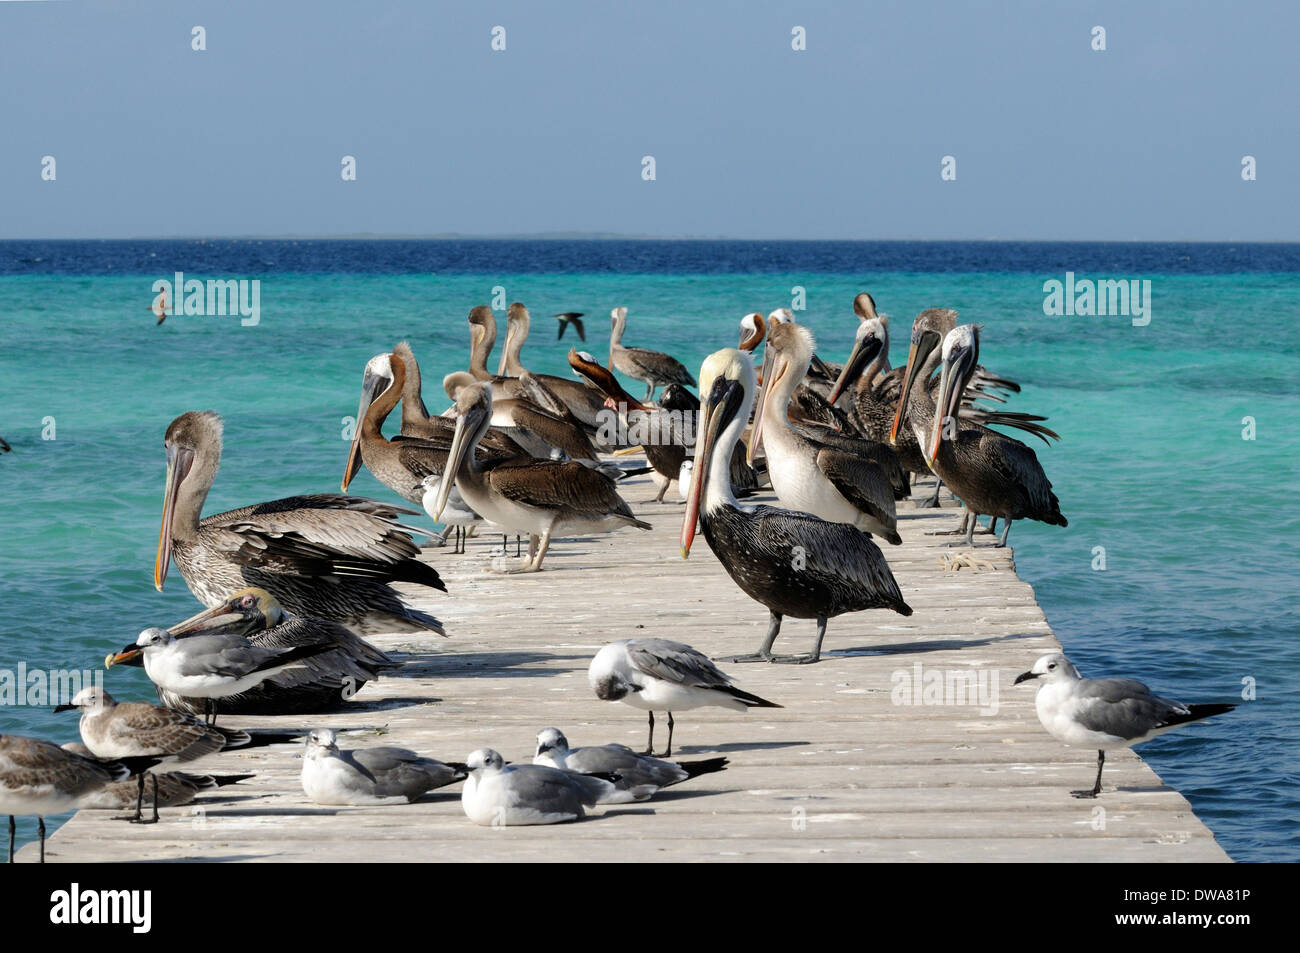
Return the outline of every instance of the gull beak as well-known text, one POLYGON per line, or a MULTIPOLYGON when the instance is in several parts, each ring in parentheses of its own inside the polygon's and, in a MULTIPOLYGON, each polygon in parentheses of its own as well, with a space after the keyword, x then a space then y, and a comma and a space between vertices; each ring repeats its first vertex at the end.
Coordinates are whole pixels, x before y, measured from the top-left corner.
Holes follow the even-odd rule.
POLYGON ((193 450, 168 443, 165 484, 165 496, 156 557, 154 575, 155 588, 161 592, 168 572, 172 549, 172 532, 179 487, 191 470, 195 457, 193 450))
POLYGON ((1039 677, 1039 675, 1031 671, 1027 671, 1016 677, 1013 684, 1017 685, 1029 680, 1035 679, 1039 677))
POLYGON ((105 657, 105 668, 111 668, 116 665, 124 665, 139 666, 143 664, 143 650, 134 643, 130 643, 117 653, 111 653, 105 657))

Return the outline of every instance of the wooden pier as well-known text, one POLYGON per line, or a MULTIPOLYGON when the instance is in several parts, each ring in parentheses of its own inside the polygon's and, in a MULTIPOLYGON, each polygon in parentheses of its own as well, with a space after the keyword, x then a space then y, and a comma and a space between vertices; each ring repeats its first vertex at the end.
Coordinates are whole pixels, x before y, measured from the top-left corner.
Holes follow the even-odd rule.
MULTIPOLYGON (((1096 751, 1063 747, 1043 732, 1034 712, 1034 687, 1011 684, 1040 655, 1060 648, 1030 587, 1016 576, 1012 550, 988 549, 989 537, 976 535, 976 549, 944 549, 960 513, 948 497, 939 511, 899 504, 902 546, 884 547, 913 617, 877 610, 832 619, 819 665, 723 664, 741 686, 786 707, 745 713, 703 708, 677 715, 674 758, 729 757, 729 769, 666 790, 649 802, 598 808, 585 821, 557 826, 495 829, 472 825, 462 811, 458 784, 409 805, 331 808, 309 803, 299 786, 300 749, 288 746, 217 756, 186 767, 193 772, 256 772, 256 778, 169 810, 155 826, 128 825, 108 811, 82 811, 50 839, 47 860, 58 861, 921 861, 1227 861, 1228 857, 1186 802, 1130 750, 1108 754, 1102 798, 1076 801, 1068 791, 1092 784, 1096 751), (976 565, 946 569, 944 555, 972 551, 976 565)), ((224 718, 231 726, 371 727, 340 739, 344 748, 391 743, 450 761, 489 745, 514 762, 530 761, 538 729, 558 726, 575 746, 619 741, 642 750, 647 733, 644 712, 597 700, 586 683, 587 662, 610 640, 654 635, 686 642, 713 656, 753 651, 765 631, 768 613, 736 588, 701 538, 684 561, 678 543, 683 506, 654 504, 652 483, 644 478, 622 484, 621 493, 655 529, 556 542, 541 574, 505 577, 484 572, 501 536, 481 534, 460 557, 443 548, 426 551, 450 589, 416 601, 443 619, 452 637, 379 636, 375 644, 407 662, 394 676, 366 686, 345 712, 310 718, 224 718)), ((804 652, 813 638, 813 622, 787 619, 777 650, 804 652)), ((27 845, 18 860, 35 861, 35 845, 27 845)))

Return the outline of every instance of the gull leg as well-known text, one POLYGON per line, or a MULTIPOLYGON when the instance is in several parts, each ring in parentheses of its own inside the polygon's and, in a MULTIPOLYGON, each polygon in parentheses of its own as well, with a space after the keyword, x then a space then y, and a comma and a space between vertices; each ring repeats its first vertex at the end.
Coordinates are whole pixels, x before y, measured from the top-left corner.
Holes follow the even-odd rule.
POLYGON ((1098 768, 1094 787, 1090 790, 1071 791, 1072 796, 1076 798, 1087 799, 1096 798, 1099 794, 1101 790, 1101 782, 1102 772, 1104 765, 1104 750, 1098 750, 1098 768))
POLYGON ((817 620, 817 631, 811 653, 804 655, 772 656, 771 661, 776 663, 795 664, 811 664, 819 661, 821 648, 825 635, 827 623, 827 617, 821 615, 817 620))
POLYGON ((8 863, 12 864, 14 861, 14 853, 16 830, 16 824, 14 815, 9 815, 8 826, 9 837, 8 858, 8 863))
POLYGON ((672 756, 672 739, 674 724, 673 716, 671 710, 668 713, 668 727, 669 727, 667 748, 662 756, 666 758, 672 756))
POLYGON ((137 775, 137 802, 135 815, 129 819, 133 823, 143 823, 143 816, 142 809, 145 780, 143 772, 137 775))
POLYGON ((649 730, 647 749, 643 754, 647 756, 653 756, 654 751, 653 746, 654 722, 653 711, 648 712, 649 730))
POLYGON ((999 541, 998 546, 1000 549, 1006 547, 1007 543, 1007 539, 1012 522, 1010 519, 1006 519, 1004 523, 1004 528, 999 541))
POLYGON ((716 659, 720 661, 739 663, 746 662, 770 662, 774 660, 771 649, 780 631, 783 615, 770 610, 770 620, 769 627, 764 640, 758 651, 750 654, 716 659))
POLYGON ((152 817, 149 823, 156 823, 159 821, 158 804, 158 788, 157 773, 151 775, 152 781, 152 792, 153 796, 152 817))
POLYGON ((45 864, 45 851, 46 829, 45 821, 43 816, 38 816, 38 827, 40 844, 39 863, 45 864))

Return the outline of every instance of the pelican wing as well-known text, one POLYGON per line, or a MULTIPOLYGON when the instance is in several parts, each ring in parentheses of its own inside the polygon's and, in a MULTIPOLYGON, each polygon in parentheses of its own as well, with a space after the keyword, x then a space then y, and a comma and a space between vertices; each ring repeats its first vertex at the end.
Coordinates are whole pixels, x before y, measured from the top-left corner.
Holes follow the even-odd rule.
POLYGON ((696 386, 696 381, 685 366, 668 354, 647 349, 631 347, 621 349, 627 361, 643 373, 689 386, 696 386))
POLYGON ((506 498, 518 503, 545 508, 563 508, 579 512, 598 514, 615 513, 633 519, 631 511, 615 490, 612 481, 597 471, 576 462, 536 461, 531 463, 498 467, 488 471, 492 487, 506 498))
POLYGON ((817 465, 840 494, 857 508, 883 523, 892 524, 896 517, 893 501, 894 497, 892 486, 875 463, 839 450, 824 447, 817 453, 817 465))

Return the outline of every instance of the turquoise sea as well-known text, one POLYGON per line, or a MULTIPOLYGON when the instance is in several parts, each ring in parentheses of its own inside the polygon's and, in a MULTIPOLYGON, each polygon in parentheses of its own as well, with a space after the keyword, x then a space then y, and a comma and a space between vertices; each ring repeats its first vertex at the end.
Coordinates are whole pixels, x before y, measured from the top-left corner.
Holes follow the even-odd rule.
MULTIPOLYGON (((467 364, 467 310, 491 302, 495 288, 529 305, 535 323, 524 357, 532 369, 564 375, 572 331, 557 343, 554 311, 587 311, 588 350, 605 354, 610 307, 629 306, 628 343, 668 349, 692 368, 718 347, 734 346, 743 313, 789 306, 800 287, 821 357, 843 361, 853 341, 853 294, 867 289, 893 321, 892 362, 904 361, 911 318, 925 306, 949 306, 983 327, 981 362, 1024 385, 1009 407, 1048 415, 1065 440, 1038 453, 1071 522, 1068 530, 1018 522, 1011 533, 1019 572, 1033 586, 1055 632, 1085 674, 1130 674, 1186 702, 1251 699, 1230 715, 1161 737, 1138 750, 1185 796, 1237 860, 1300 860, 1300 522, 1297 518, 1300 372, 1300 246, 919 243, 288 241, 222 241, 0 242, 0 434, 14 449, 0 455, 0 669, 90 669, 146 626, 185 618, 196 606, 175 572, 161 595, 151 581, 162 495, 163 429, 183 410, 216 408, 226 419, 226 452, 208 512, 296 493, 336 491, 345 460, 344 419, 356 411, 362 368, 369 357, 408 339, 424 370, 427 403, 440 408, 440 376, 467 364), (180 270, 189 277, 259 279, 261 322, 245 328, 238 317, 172 316, 159 328, 148 311, 152 284, 180 270), (1124 316, 1046 316, 1043 283, 1077 277, 1151 280, 1151 321, 1141 328, 1124 316), (1098 546, 1105 549, 1105 571, 1093 569, 1098 546)), ((0 706, 0 731, 72 741, 76 717, 24 706, 0 706)), ((122 697, 151 698, 142 673, 112 674, 107 687, 122 697)), ((397 499, 363 470, 352 492, 397 499)))

